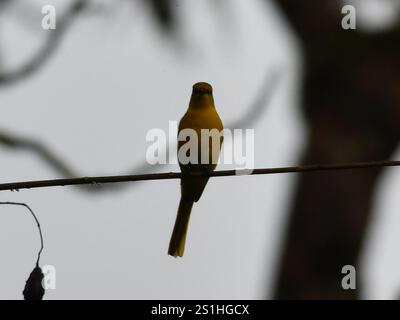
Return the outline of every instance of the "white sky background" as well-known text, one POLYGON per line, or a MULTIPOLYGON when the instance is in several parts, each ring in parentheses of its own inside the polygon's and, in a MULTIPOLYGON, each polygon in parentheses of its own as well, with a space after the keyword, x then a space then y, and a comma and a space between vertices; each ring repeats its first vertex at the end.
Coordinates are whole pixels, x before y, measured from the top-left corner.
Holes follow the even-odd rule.
MULTIPOLYGON (((217 109, 224 123, 236 121, 247 111, 269 70, 279 66, 284 74, 264 114, 255 124, 256 167, 295 165, 305 137, 298 110, 299 48, 272 4, 267 7, 260 1, 225 0, 219 12, 212 1, 178 1, 177 9, 181 25, 178 42, 164 36, 140 3, 130 6, 125 3, 110 6, 108 1, 102 1, 111 11, 106 16, 82 15, 74 24, 57 52, 40 72, 23 82, 0 90, 0 129, 42 140, 84 176, 127 173, 145 160, 147 130, 154 128, 168 129, 168 121, 180 119, 186 109, 194 81, 209 81, 213 86, 217 109)), ((193 208, 185 255, 181 260, 167 256, 169 239, 175 219, 180 193, 178 180, 138 182, 117 191, 92 194, 70 187, 53 188, 0 193, 0 201, 23 201, 32 206, 41 221, 46 244, 40 263, 54 265, 57 271, 57 290, 46 292, 45 299, 253 299, 269 297, 289 194, 295 175, 216 178, 210 181, 201 199, 193 208)), ((396 211, 400 206, 396 191, 400 186, 400 172, 392 168, 385 177, 377 201, 372 235, 364 259, 367 263, 363 275, 368 278, 366 297, 390 298, 400 290, 400 260, 395 246, 388 243, 397 243, 400 218, 396 211)), ((26 280, 33 267, 39 243, 36 227, 30 216, 20 208, 1 207, 0 248, 2 255, 0 298, 19 299, 26 280)), ((2 61, 5 65, 17 65, 39 46, 44 32, 40 28, 40 12, 31 1, 24 1, 6 18, 0 14, 2 61), (37 29, 32 29, 36 19, 21 24, 21 13, 26 6, 38 11, 37 29)), ((54 178, 59 177, 36 157, 26 152, 14 151, 1 147, 0 174, 3 182, 30 179, 54 178)), ((178 165, 164 167, 161 171, 177 171, 178 165)), ((48 0, 34 3, 60 3, 48 0)))

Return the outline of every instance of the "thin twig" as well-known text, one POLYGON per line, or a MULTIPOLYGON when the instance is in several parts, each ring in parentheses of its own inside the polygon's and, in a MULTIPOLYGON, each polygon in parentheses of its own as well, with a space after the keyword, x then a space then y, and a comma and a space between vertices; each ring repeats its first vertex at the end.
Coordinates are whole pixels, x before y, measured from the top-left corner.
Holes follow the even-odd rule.
POLYGON ((373 161, 371 162, 360 162, 337 164, 327 164, 305 165, 289 167, 266 168, 216 171, 209 173, 198 173, 189 175, 185 175, 179 172, 159 173, 128 175, 106 176, 86 177, 63 179, 42 180, 4 183, 0 184, 0 191, 9 190, 13 191, 16 190, 49 187, 79 185, 90 184, 94 185, 106 183, 114 183, 139 181, 156 180, 179 179, 183 177, 200 177, 204 176, 213 177, 239 176, 248 175, 275 174, 282 173, 309 172, 340 170, 355 169, 400 166, 400 161, 373 161))
POLYGON ((35 220, 36 223, 39 231, 41 245, 40 249, 38 253, 37 261, 36 262, 36 266, 40 265, 39 264, 40 257, 44 247, 44 243, 43 238, 41 227, 39 221, 37 217, 33 211, 27 204, 18 202, 0 202, 0 205, 11 205, 22 206, 28 209, 35 220))

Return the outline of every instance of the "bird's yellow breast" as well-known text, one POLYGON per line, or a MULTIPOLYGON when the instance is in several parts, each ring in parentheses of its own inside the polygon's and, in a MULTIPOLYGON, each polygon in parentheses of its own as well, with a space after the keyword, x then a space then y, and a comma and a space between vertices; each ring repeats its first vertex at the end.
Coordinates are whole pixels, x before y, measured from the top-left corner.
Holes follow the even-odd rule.
MULTIPOLYGON (((197 135, 198 159, 198 165, 194 164, 180 164, 182 172, 195 171, 201 171, 205 170, 210 171, 215 170, 216 164, 211 160, 219 157, 220 150, 222 143, 222 136, 223 124, 213 104, 206 105, 201 107, 189 107, 179 124, 179 131, 186 129, 191 129, 195 131, 197 135), (202 145, 209 145, 208 150, 209 160, 208 164, 201 164, 202 145), (218 137, 215 131, 210 131, 211 138, 204 141, 205 138, 202 139, 202 129, 206 129, 210 130, 214 129, 218 129, 218 137), (212 148, 212 139, 219 139, 219 149, 212 148)), ((178 141, 178 148, 179 148, 188 141, 178 141)))

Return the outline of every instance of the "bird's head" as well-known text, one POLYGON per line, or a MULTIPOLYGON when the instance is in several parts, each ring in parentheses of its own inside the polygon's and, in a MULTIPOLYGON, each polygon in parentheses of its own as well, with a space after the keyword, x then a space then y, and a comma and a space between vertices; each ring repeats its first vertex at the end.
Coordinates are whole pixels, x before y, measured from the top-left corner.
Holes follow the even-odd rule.
POLYGON ((209 83, 203 82, 198 82, 193 85, 193 93, 202 94, 212 94, 212 87, 209 83))

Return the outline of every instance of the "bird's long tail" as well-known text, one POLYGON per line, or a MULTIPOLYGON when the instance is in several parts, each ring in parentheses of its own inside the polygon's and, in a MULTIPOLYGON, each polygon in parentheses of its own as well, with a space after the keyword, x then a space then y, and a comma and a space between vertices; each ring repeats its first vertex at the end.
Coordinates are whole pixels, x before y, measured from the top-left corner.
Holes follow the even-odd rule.
POLYGON ((168 252, 168 254, 172 256, 177 257, 177 256, 182 257, 184 253, 185 243, 190 217, 191 212, 193 204, 193 201, 181 197, 177 215, 172 235, 170 241, 168 252))

